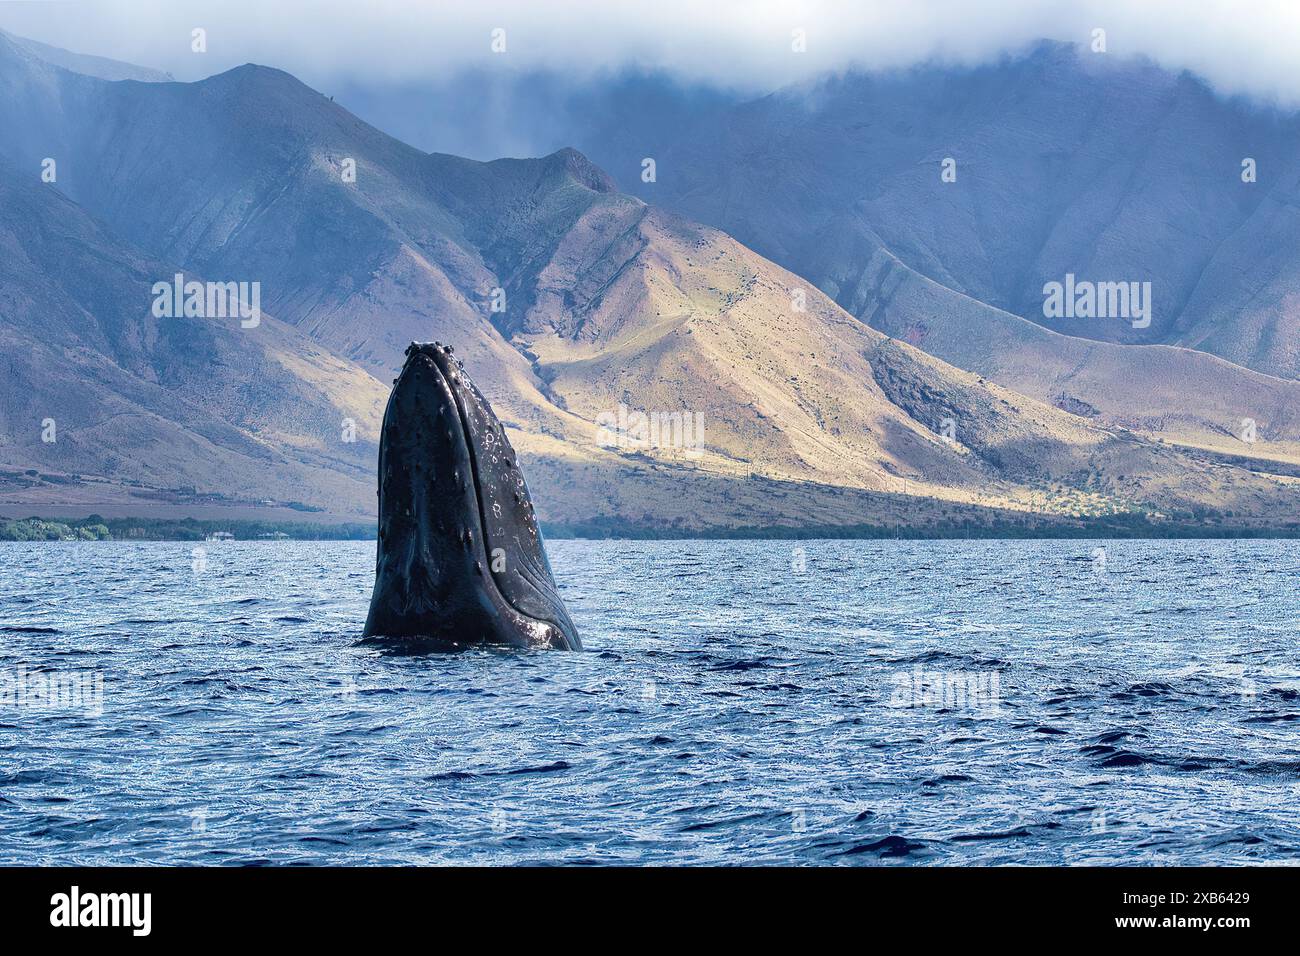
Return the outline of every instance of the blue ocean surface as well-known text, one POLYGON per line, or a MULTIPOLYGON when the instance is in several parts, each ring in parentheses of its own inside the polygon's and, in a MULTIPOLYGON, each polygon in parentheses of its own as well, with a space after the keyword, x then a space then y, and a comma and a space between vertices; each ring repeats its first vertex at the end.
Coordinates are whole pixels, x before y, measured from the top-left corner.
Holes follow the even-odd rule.
POLYGON ((1300 662, 1300 551, 1292 541, 560 541, 549 544, 558 582, 588 649, 581 653, 480 650, 410 657, 358 642, 373 582, 372 542, 0 543, 0 864, 1158 864, 1290 863, 1300 858, 1300 662))

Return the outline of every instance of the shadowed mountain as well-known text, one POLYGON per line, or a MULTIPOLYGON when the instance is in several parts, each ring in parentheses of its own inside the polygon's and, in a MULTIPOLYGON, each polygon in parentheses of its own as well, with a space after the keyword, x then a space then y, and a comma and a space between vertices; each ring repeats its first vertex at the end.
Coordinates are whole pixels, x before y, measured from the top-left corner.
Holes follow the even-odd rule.
MULTIPOLYGON (((420 152, 384 135, 283 72, 250 65, 194 84, 105 82, 44 64, 0 41, 0 122, 20 132, 0 146, 34 181, 42 156, 58 157, 58 187, 130 244, 207 279, 261 282, 263 306, 336 357, 340 376, 389 375, 410 340, 448 340, 492 402, 536 481, 542 518, 566 524, 683 528, 875 524, 890 527, 1040 514, 1062 525, 1083 516, 1186 518, 1230 508, 1242 524, 1275 525, 1291 480, 1194 458, 984 381, 871 329, 803 281, 727 236, 619 194, 610 178, 573 149, 539 159, 480 162, 420 152), (681 422, 687 413, 703 424, 698 443, 658 442, 634 428, 611 439, 608 423, 621 406, 681 422)), ((213 345, 186 352, 221 382, 212 399, 265 379, 256 351, 215 361, 213 345)), ((246 408, 276 405, 256 430, 269 431, 278 416, 297 416, 300 399, 285 386, 277 395, 246 395, 246 408)), ((125 300, 88 311, 128 313, 136 304, 125 300)), ((13 278, 18 288, 40 281, 40 269, 13 278)), ((151 265, 141 270, 153 280, 171 272, 151 265)))
MULTIPOLYGON (((144 496, 149 490, 215 492, 238 502, 308 502, 344 513, 366 513, 367 495, 373 498, 371 468, 376 430, 386 390, 377 380, 265 315, 256 329, 241 329, 238 319, 154 318, 151 286, 177 271, 103 231, 85 212, 35 175, 0 162, 0 300, 0 341, 5 383, 0 392, 0 450, 4 465, 45 474, 74 498, 95 491, 116 500, 125 484, 144 496), (355 421, 359 442, 342 442, 345 417, 355 421)), ((6 491, 38 490, 43 480, 10 473, 6 491)))

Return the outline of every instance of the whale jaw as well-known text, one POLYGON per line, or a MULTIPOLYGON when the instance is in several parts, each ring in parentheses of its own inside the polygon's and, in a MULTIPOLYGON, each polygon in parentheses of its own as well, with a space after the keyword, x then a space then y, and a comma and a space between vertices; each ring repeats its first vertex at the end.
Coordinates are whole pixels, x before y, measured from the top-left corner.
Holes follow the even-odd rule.
POLYGON ((557 591, 524 479, 502 426, 447 346, 412 343, 385 412, 379 454, 379 530, 374 591, 363 635, 368 638, 417 640, 454 646, 489 644, 580 650, 582 643, 557 591))

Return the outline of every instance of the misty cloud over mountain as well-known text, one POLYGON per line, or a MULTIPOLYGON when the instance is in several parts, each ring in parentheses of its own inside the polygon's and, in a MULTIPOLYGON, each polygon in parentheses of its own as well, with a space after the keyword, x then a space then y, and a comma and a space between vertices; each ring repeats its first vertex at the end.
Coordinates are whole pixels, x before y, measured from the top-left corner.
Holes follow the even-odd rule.
POLYGON ((1222 92, 1300 103, 1300 66, 1293 52, 1300 33, 1300 9, 1288 0, 1258 0, 1249 4, 1199 4, 1193 15, 1182 0, 992 0, 932 0, 843 2, 816 0, 793 5, 665 0, 643 10, 590 0, 540 5, 526 0, 489 0, 466 7, 409 0, 364 5, 347 0, 284 0, 273 5, 247 0, 214 4, 166 0, 79 0, 58 4, 7 4, 0 14, 0 27, 56 46, 161 68, 183 79, 197 79, 250 61, 276 65, 327 91, 361 76, 384 85, 447 79, 472 69, 590 76, 653 66, 685 82, 764 92, 830 72, 903 68, 933 60, 942 65, 977 65, 1017 52, 1040 39, 1089 44, 1098 28, 1105 31, 1108 51, 1117 56, 1145 55, 1173 72, 1194 70, 1222 92), (202 56, 191 53, 191 30, 202 27, 210 40, 202 56), (495 54, 488 43, 492 31, 505 30, 504 51, 495 54))

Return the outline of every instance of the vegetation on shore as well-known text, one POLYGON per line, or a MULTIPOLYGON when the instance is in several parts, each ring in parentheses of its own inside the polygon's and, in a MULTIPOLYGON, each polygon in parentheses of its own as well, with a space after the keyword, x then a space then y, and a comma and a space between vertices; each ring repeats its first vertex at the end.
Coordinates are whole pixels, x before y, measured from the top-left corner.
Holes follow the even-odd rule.
MULTIPOLYGON (((933 539, 1250 538, 1300 537, 1297 527, 1266 528, 1208 524, 1194 520, 1151 522, 1141 515, 1116 515, 1087 521, 1052 523, 1032 518, 983 522, 967 520, 919 526, 859 525, 793 527, 779 526, 694 529, 640 524, 613 519, 543 524, 543 532, 551 539, 773 539, 933 539)), ((213 538, 240 540, 375 540, 375 524, 362 522, 337 524, 251 520, 227 520, 112 518, 91 515, 83 519, 0 519, 0 541, 198 541, 213 538)))
POLYGON ((68 524, 56 521, 30 518, 21 520, 7 520, 0 522, 0 541, 48 541, 71 540, 107 540, 112 537, 108 528, 102 521, 68 524))
POLYGON ((375 524, 366 522, 336 524, 255 520, 152 519, 136 517, 113 518, 91 515, 83 519, 46 519, 35 517, 23 519, 0 519, 0 541, 155 540, 199 541, 218 535, 236 540, 283 539, 306 540, 374 540, 375 524))

